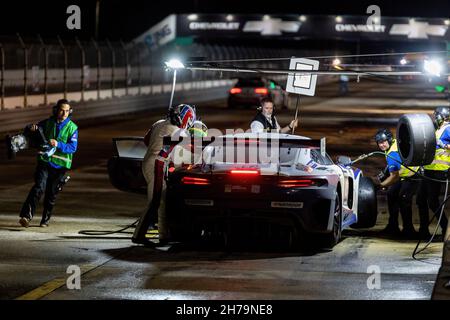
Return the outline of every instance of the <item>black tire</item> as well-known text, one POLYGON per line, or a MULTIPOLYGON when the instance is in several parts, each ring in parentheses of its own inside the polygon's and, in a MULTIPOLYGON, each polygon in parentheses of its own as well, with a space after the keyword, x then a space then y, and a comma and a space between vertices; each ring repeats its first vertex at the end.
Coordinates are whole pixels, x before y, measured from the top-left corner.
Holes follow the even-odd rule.
POLYGON ((400 157, 405 165, 410 166, 420 166, 430 164, 433 160, 435 155, 436 145, 435 128, 431 119, 427 114, 408 114, 402 116, 399 120, 397 127, 397 140, 400 157))
POLYGON ((377 197, 375 187, 371 179, 367 177, 361 177, 359 182, 358 201, 358 218, 357 223, 351 225, 352 228, 370 228, 376 225, 378 211, 377 206, 377 197))
POLYGON ((328 234, 323 237, 323 243, 324 247, 328 248, 332 248, 340 241, 342 232, 342 211, 341 198, 339 194, 337 193, 336 195, 334 212, 333 227, 331 233, 328 234))

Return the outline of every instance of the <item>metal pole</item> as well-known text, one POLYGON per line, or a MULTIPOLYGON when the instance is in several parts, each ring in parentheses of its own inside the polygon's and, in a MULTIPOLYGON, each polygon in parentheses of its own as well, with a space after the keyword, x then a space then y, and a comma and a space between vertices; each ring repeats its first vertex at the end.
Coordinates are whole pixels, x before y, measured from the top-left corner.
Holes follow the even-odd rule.
POLYGON ((41 36, 38 33, 38 38, 44 51, 44 105, 47 105, 48 103, 48 52, 47 47, 44 42, 41 36))
POLYGON ((129 57, 128 50, 126 49, 124 44, 122 40, 120 40, 121 45, 123 50, 125 54, 125 94, 128 95, 128 90, 129 84, 128 86, 129 70, 128 68, 129 64, 129 57))
POLYGON ((4 80, 5 64, 5 58, 4 49, 2 44, 0 44, 1 65, 0 87, 1 95, 1 110, 4 110, 5 108, 4 100, 5 94, 4 80))
POLYGON ((60 46, 63 51, 64 59, 63 80, 63 87, 64 95, 64 99, 67 99, 67 73, 68 61, 67 50, 59 36, 57 36, 58 41, 60 46))
POLYGON ((111 53, 111 82, 112 98, 114 98, 115 94, 115 66, 116 60, 114 48, 112 46, 109 40, 107 38, 106 42, 107 41, 108 48, 110 49, 111 53))
POLYGON ((151 51, 151 49, 149 49, 150 57, 150 93, 153 94, 153 87, 154 89, 153 82, 154 73, 153 70, 153 55, 151 51))
POLYGON ((173 81, 171 95, 170 99, 169 108, 169 110, 171 106, 172 106, 175 89, 176 83, 176 78, 177 70, 175 69, 174 68, 173 81))
POLYGON ((24 95, 24 108, 28 108, 27 99, 28 79, 27 79, 28 59, 28 52, 24 42, 19 33, 17 33, 17 36, 20 43, 24 52, 24 85, 23 89, 24 95))
POLYGON ((95 39, 98 40, 99 28, 99 21, 100 5, 100 0, 97 0, 96 3, 96 13, 95 30, 95 39))
POLYGON ((80 88, 81 90, 81 101, 85 102, 84 101, 84 72, 85 58, 85 54, 84 49, 81 44, 77 37, 75 38, 77 45, 80 50, 81 56, 81 84, 80 88))
POLYGON ((101 57, 101 53, 99 47, 97 43, 93 38, 92 41, 96 50, 97 56, 97 100, 100 100, 101 78, 100 77, 101 57))
MULTIPOLYGON (((299 105, 300 99, 300 95, 298 94, 297 93, 296 109, 294 120, 297 120, 298 116, 299 105)), ((295 128, 295 127, 292 128, 292 133, 290 134, 294 134, 295 128)))
POLYGON ((141 95, 141 70, 140 53, 139 46, 137 46, 137 55, 138 55, 137 59, 138 75, 138 95, 141 95))

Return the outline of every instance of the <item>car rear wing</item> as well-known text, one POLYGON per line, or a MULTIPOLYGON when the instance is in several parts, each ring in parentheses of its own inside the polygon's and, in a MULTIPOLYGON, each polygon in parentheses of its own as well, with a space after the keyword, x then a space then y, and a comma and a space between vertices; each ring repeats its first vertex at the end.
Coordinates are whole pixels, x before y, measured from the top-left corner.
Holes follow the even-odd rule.
POLYGON ((139 159, 143 159, 147 150, 147 146, 145 145, 143 137, 129 136, 122 137, 113 138, 114 154, 120 158, 139 159))
POLYGON ((224 146, 232 144, 235 146, 240 145, 258 145, 263 143, 267 146, 275 145, 278 144, 279 148, 297 148, 320 149, 322 156, 326 156, 326 138, 316 139, 292 139, 268 137, 229 137, 225 136, 199 137, 179 137, 173 138, 170 136, 165 136, 163 139, 163 143, 165 147, 173 147, 179 144, 186 146, 190 145, 201 147, 202 149, 208 146, 224 146))

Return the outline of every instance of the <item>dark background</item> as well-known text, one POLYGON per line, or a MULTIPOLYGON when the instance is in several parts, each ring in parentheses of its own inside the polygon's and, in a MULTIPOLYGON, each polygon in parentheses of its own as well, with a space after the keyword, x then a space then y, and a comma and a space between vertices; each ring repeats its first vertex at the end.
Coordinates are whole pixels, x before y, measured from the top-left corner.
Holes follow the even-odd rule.
MULTIPOLYGON (((446 0, 400 1, 380 1, 376 0, 344 1, 331 1, 311 0, 307 1, 293 0, 262 0, 258 1, 230 0, 187 0, 183 1, 157 0, 100 0, 99 39, 105 38, 129 40, 135 37, 171 13, 266 13, 319 14, 366 15, 366 8, 373 3, 380 6, 382 16, 431 17, 440 17, 444 18, 450 16, 450 1, 446 0)), ((0 3, 0 36, 4 37, 14 35, 18 32, 25 36, 33 36, 38 33, 45 37, 53 37, 58 34, 64 38, 77 36, 82 39, 89 39, 94 35, 95 25, 95 9, 97 0, 53 0, 33 1, 7 0, 0 3), (81 30, 67 30, 66 21, 69 15, 65 11, 70 4, 78 4, 81 9, 81 30)))

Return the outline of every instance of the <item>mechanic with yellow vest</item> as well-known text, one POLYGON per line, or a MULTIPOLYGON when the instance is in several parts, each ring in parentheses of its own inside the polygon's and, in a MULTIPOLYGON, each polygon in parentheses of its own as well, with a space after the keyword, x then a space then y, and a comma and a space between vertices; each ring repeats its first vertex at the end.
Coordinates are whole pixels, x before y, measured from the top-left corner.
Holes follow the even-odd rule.
POLYGON ((69 118, 72 112, 72 108, 66 99, 60 99, 53 108, 53 115, 49 118, 31 126, 31 132, 41 131, 46 140, 46 144, 42 147, 39 153, 37 166, 34 175, 34 184, 29 193, 21 209, 19 223, 24 227, 28 227, 35 213, 36 207, 40 199, 45 191, 43 213, 40 225, 42 227, 47 227, 49 223, 55 203, 59 187, 66 173, 71 167, 74 153, 76 152, 78 144, 78 126, 69 118))
MULTIPOLYGON (((450 167, 450 107, 437 107, 434 112, 434 118, 437 129, 436 134, 436 139, 437 143, 435 156, 432 163, 424 166, 424 173, 426 177, 437 180, 443 181, 447 179, 450 167)), ((418 195, 416 201, 419 211, 420 223, 420 227, 419 231, 421 238, 426 239, 430 237, 428 226, 429 222, 429 208, 433 211, 438 220, 441 213, 439 209, 440 204, 439 197, 444 183, 427 179, 423 179, 420 184, 418 195)), ((444 211, 440 222, 441 229, 444 236, 449 222, 444 211)))
MULTIPOLYGON (((402 236, 405 238, 416 238, 417 234, 412 223, 412 199, 418 188, 418 182, 414 172, 403 166, 398 150, 397 143, 392 134, 388 129, 380 129, 375 136, 375 140, 378 146, 386 155, 387 168, 389 172, 389 176, 383 181, 379 183, 380 188, 388 187, 387 194, 389 216, 389 220, 388 224, 382 232, 387 235, 394 236, 402 236), (398 218, 400 210, 403 223, 403 228, 400 233, 398 218)), ((416 166, 413 170, 418 171, 416 166)))

